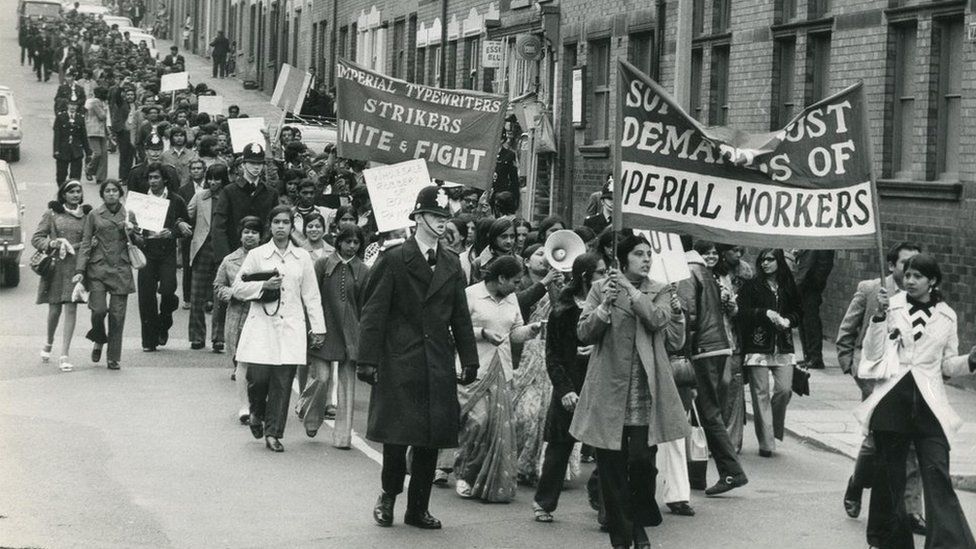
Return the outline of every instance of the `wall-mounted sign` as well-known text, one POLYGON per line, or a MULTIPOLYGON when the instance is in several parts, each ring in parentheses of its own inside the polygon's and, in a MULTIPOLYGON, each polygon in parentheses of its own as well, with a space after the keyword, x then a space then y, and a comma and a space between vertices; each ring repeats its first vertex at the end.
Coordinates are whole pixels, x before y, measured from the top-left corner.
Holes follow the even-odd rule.
POLYGON ((585 67, 577 67, 572 69, 571 97, 572 107, 572 124, 577 128, 581 128, 585 126, 583 118, 584 108, 584 87, 585 67))
POLYGON ((537 35, 531 34, 522 35, 517 41, 516 46, 516 52, 522 59, 532 61, 541 59, 543 55, 543 45, 542 41, 537 35))
POLYGON ((502 68, 503 46, 503 41, 499 40, 483 40, 482 65, 483 68, 502 68))

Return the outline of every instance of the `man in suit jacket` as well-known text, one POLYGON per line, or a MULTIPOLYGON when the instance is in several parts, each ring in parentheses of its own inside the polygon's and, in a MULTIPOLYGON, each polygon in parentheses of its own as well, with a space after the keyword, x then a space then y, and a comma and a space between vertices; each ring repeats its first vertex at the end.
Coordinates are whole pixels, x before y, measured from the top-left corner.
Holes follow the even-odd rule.
POLYGON ((417 233, 401 245, 391 247, 382 253, 373 268, 366 290, 367 299, 361 316, 360 341, 372 343, 361 347, 356 376, 372 385, 367 434, 367 438, 384 444, 382 491, 373 512, 374 520, 381 526, 392 526, 395 497, 401 493, 407 468, 406 449, 412 447, 411 479, 404 523, 423 529, 438 529, 442 524, 427 511, 439 448, 457 448, 460 414, 456 384, 469 384, 477 378, 478 354, 465 293, 465 285, 458 257, 438 244, 449 216, 447 193, 437 186, 428 186, 419 193, 411 218, 417 221, 417 233), (455 348, 462 368, 460 380, 455 374, 455 348))
MULTIPOLYGON (((839 328, 836 343, 838 361, 843 371, 852 375, 860 389, 863 401, 874 391, 878 380, 857 378, 857 369, 861 356, 861 347, 863 339, 871 320, 878 312, 877 296, 882 285, 879 278, 860 281, 839 328)), ((873 437, 869 434, 862 443, 844 498, 845 510, 853 519, 860 514, 863 489, 870 488, 877 465, 875 457, 876 453, 873 437)), ((906 466, 905 506, 914 532, 924 534, 925 524, 922 513, 922 486, 917 460, 911 451, 906 466)), ((889 297, 902 290, 905 261, 922 252, 919 245, 908 242, 900 242, 887 253, 889 275, 884 279, 889 297)), ((868 524, 868 539, 880 540, 889 523, 874 512, 868 524)))
POLYGON ((162 64, 168 67, 172 67, 177 65, 185 67, 185 58, 178 53, 179 49, 176 45, 170 46, 170 54, 164 57, 162 64))
POLYGON ((80 179, 85 156, 91 156, 92 152, 89 144, 84 116, 78 112, 79 102, 69 102, 68 106, 66 111, 57 115, 54 124, 53 155, 56 161, 56 181, 59 187, 64 183, 69 175, 73 179, 80 179))
POLYGON ((176 243, 177 239, 192 234, 188 219, 186 204, 178 193, 168 191, 163 164, 151 163, 147 169, 148 195, 169 200, 163 231, 157 233, 145 234, 143 248, 147 261, 146 266, 138 272, 137 283, 141 324, 142 347, 144 352, 155 352, 157 345, 166 345, 173 322, 172 314, 177 309, 179 301, 176 295, 176 243))
POLYGON ((802 313, 800 332, 805 360, 807 368, 821 369, 825 367, 823 360, 823 329, 820 313, 820 307, 823 301, 822 295, 833 267, 835 252, 831 250, 801 250, 796 253, 796 269, 795 278, 801 301, 802 313))

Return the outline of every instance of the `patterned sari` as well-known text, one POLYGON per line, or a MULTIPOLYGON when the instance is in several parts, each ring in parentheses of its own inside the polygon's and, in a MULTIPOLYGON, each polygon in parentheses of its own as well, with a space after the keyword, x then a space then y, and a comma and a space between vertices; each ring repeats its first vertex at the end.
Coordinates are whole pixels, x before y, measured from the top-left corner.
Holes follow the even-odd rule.
POLYGON ((459 387, 459 399, 461 407, 461 429, 459 435, 459 448, 456 456, 455 471, 458 479, 467 482, 471 487, 471 497, 494 503, 506 503, 513 500, 516 492, 516 452, 510 384, 506 381, 502 363, 502 353, 510 353, 510 346, 507 341, 500 346, 480 379, 470 385, 459 387))
MULTIPOLYGON (((552 386, 547 373, 545 351, 546 334, 544 329, 539 335, 524 344, 518 368, 514 371, 513 388, 513 406, 516 447, 518 452, 517 459, 517 479, 520 483, 534 485, 538 479, 543 449, 543 439, 548 408, 552 393, 552 386)), ((528 324, 548 319, 552 304, 547 294, 536 305, 527 322, 528 324)))

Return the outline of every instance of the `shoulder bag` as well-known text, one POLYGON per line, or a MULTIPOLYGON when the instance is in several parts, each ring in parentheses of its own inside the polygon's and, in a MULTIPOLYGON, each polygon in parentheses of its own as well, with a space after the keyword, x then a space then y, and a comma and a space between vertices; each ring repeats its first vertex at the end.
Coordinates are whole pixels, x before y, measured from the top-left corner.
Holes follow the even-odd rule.
MULTIPOLYGON (((262 303, 262 307, 266 315, 271 316, 277 313, 281 306, 280 299, 281 294, 280 290, 273 290, 263 289, 258 297, 254 301, 262 303), (273 312, 268 312, 266 308, 266 304, 276 302, 276 306, 273 312)), ((241 280, 245 282, 261 282, 266 281, 274 277, 279 275, 277 268, 269 271, 261 271, 253 273, 246 273, 241 275, 241 280)))
MULTIPOLYGON (((52 248, 48 245, 47 250, 35 250, 30 259, 29 265, 32 271, 43 278, 49 276, 54 270, 55 265, 58 259, 58 248, 52 248)), ((56 224, 54 217, 52 215, 50 232, 49 236, 51 241, 57 239, 56 224)))
POLYGON ((692 400, 692 409, 689 413, 689 423, 693 414, 695 420, 691 427, 690 433, 686 440, 686 446, 687 460, 691 462, 707 462, 709 457, 709 451, 704 428, 701 425, 700 418, 694 400, 692 400))
POLYGON ((129 261, 132 268, 139 270, 145 267, 148 262, 144 253, 139 247, 132 243, 124 224, 128 221, 127 213, 128 214, 127 210, 123 207, 123 224, 122 231, 126 242, 129 261))

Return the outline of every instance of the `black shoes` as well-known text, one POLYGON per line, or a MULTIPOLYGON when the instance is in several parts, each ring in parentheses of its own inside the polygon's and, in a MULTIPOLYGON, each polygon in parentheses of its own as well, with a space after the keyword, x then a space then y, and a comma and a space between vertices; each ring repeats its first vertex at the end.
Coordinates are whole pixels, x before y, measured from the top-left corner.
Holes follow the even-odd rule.
POLYGON ((316 429, 306 428, 306 434, 309 438, 313 438, 317 435, 318 429, 316 429))
POLYGON ((212 349, 213 353, 223 353, 225 348, 225 344, 222 342, 214 342, 212 346, 212 349))
POLYGON ((413 513, 409 511, 404 515, 404 523, 422 529, 441 529, 442 525, 440 521, 432 516, 427 510, 419 513, 413 513))
POLYGON ((705 490, 706 496, 713 496, 725 493, 731 490, 745 485, 749 482, 744 472, 737 475, 729 475, 722 478, 713 486, 705 490))
POLYGON ((845 511, 850 518, 858 518, 861 510, 863 489, 855 486, 853 476, 851 476, 848 483, 844 498, 844 507, 845 511))
POLYGON ((252 434, 255 439, 260 439, 264 434, 264 430, 263 423, 259 421, 255 421, 254 418, 249 418, 249 427, 252 434))
POLYGON ((274 452, 279 453, 284 451, 284 448, 279 439, 272 436, 268 436, 264 438, 266 442, 266 447, 274 452))
POLYGON ((168 331, 164 332, 161 332, 158 337, 158 345, 161 346, 165 346, 168 342, 168 335, 169 337, 168 331))
POLYGON ((760 449, 759 452, 759 456, 762 457, 766 458, 770 458, 773 456, 773 452, 769 450, 764 450, 760 449))
POLYGON ((679 502, 667 503, 668 508, 673 514, 681 516, 689 516, 687 517, 695 516, 695 512, 694 510, 687 501, 681 501, 679 502))
POLYGON ((154 346, 145 346, 141 348, 143 352, 156 352, 157 348, 154 346))
POLYGON ((386 494, 385 492, 381 492, 373 511, 373 518, 379 526, 386 527, 392 526, 393 520, 393 512, 395 501, 395 496, 386 494))
POLYGON ((118 361, 113 361, 109 360, 107 364, 107 368, 110 370, 120 370, 120 365, 118 361))
POLYGON ((925 519, 919 514, 913 513, 908 516, 911 531, 912 529, 913 534, 923 536, 927 536, 927 525, 925 519))
POLYGON ((93 363, 97 363, 100 361, 102 354, 102 345, 98 345, 93 348, 91 354, 91 359, 93 363))
POLYGON ((204 346, 205 346, 203 342, 192 342, 190 346, 191 350, 199 350, 204 348, 204 346))

